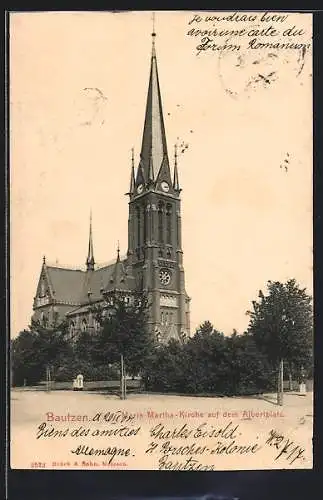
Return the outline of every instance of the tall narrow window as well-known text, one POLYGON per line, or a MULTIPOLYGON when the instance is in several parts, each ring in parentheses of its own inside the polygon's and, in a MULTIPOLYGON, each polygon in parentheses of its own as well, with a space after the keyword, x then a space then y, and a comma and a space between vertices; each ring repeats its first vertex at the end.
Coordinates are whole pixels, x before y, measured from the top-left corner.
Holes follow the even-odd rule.
POLYGON ((144 228, 143 242, 145 245, 147 238, 147 224, 148 214, 147 209, 144 205, 143 207, 143 216, 144 228))
POLYGON ((159 202, 158 207, 158 236, 159 242, 161 242, 162 243, 164 239, 163 236, 163 203, 161 202, 159 202))
POLYGON ((40 321, 42 325, 42 326, 46 327, 48 323, 48 319, 47 315, 43 312, 42 311, 41 317, 41 321, 40 321))
POLYGON ((186 312, 186 328, 189 332, 190 328, 190 316, 189 312, 186 312))
POLYGON ((137 246, 138 248, 141 244, 141 234, 140 228, 141 224, 140 209, 139 207, 136 207, 136 212, 137 230, 137 246))
POLYGON ((171 204, 167 204, 166 211, 166 224, 167 240, 167 244, 171 244, 171 222, 172 212, 172 208, 171 204))
POLYGON ((179 218, 180 216, 178 211, 177 216, 177 232, 176 230, 177 247, 179 247, 180 243, 180 218, 179 218))

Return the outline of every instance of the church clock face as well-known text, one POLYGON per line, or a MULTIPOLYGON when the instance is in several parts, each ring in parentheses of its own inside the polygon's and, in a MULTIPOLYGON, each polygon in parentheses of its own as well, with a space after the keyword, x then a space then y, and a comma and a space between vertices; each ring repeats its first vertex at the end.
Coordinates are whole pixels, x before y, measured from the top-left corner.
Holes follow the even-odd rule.
POLYGON ((143 184, 139 184, 137 188, 137 193, 140 194, 143 192, 143 184))
POLYGON ((170 283, 171 279, 171 272, 166 269, 161 269, 159 272, 159 279, 161 284, 163 285, 167 285, 170 283))
POLYGON ((161 187, 164 192, 168 192, 169 190, 169 184, 165 181, 164 180, 161 184, 161 187))

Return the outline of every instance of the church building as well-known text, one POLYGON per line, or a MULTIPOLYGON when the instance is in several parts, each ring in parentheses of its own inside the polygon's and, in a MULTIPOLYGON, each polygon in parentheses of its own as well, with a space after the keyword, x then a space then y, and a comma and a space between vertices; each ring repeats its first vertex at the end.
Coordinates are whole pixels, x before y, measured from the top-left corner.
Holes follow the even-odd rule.
POLYGON ((111 307, 108 296, 118 291, 126 302, 130 302, 134 291, 142 291, 146 293, 149 301, 149 330, 162 342, 167 342, 172 338, 180 340, 183 334, 190 335, 190 299, 186 292, 183 260, 180 188, 177 161, 177 152, 176 148, 173 168, 171 168, 168 154, 155 47, 155 33, 152 33, 152 46, 150 74, 139 166, 135 169, 134 154, 132 157, 129 188, 128 245, 126 257, 121 259, 119 248, 112 264, 102 267, 95 265, 92 231, 92 221, 90 220, 88 251, 85 270, 77 270, 48 265, 44 257, 33 307, 33 319, 49 324, 55 320, 67 319, 72 339, 80 331, 96 331, 99 327, 92 311, 94 304, 103 306, 107 312, 111 307))

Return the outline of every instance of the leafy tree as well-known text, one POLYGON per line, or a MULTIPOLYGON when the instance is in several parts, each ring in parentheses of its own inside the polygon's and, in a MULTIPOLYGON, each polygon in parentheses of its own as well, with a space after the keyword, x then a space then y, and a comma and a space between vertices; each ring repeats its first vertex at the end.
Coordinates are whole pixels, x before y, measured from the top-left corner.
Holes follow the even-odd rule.
POLYGON ((235 395, 240 394, 253 394, 272 389, 274 381, 271 368, 268 364, 266 357, 260 352, 251 336, 245 335, 239 335, 235 331, 231 337, 226 337, 221 333, 215 330, 210 322, 205 322, 197 330, 195 335, 184 344, 172 340, 169 344, 160 346, 150 358, 145 375, 146 389, 161 392, 172 392, 194 394, 235 395))
POLYGON ((20 386, 28 383, 32 384, 38 382, 42 375, 43 366, 39 362, 37 355, 34 351, 35 335, 31 330, 23 330, 16 338, 11 341, 11 349, 10 353, 11 357, 12 379, 13 378, 12 382, 14 386, 20 386))
POLYGON ((55 323, 51 325, 43 325, 38 322, 33 321, 29 329, 21 332, 11 343, 11 358, 13 374, 13 381, 14 385, 23 385, 25 381, 27 385, 35 384, 46 377, 46 367, 50 366, 53 378, 60 366, 69 361, 72 355, 71 347, 67 339, 67 323, 55 323))
POLYGON ((197 334, 201 333, 210 334, 214 331, 214 328, 212 324, 209 320, 206 320, 197 328, 196 333, 197 334))
POLYGON ((161 392, 175 392, 180 393, 187 392, 188 387, 187 382, 187 372, 188 366, 183 344, 171 338, 170 343, 161 345, 153 351, 147 360, 143 374, 143 380, 146 389, 161 392))
POLYGON ((266 357, 258 348, 252 336, 246 334, 240 335, 235 330, 230 337, 226 338, 226 342, 228 350, 228 359, 231 368, 229 378, 230 380, 229 387, 232 394, 253 394, 271 390, 275 388, 275 375, 266 357))
POLYGON ((253 301, 253 310, 247 312, 250 316, 248 332, 253 338, 259 350, 265 353, 272 365, 277 366, 281 359, 287 362, 298 374, 302 365, 309 370, 312 360, 313 334, 313 327, 311 297, 306 293, 306 289, 301 289, 293 278, 285 283, 269 281, 267 285, 268 292, 265 296, 261 290, 257 301, 253 301))
POLYGON ((96 359, 100 364, 115 363, 120 362, 120 355, 122 354, 124 358, 127 373, 131 375, 136 375, 144 369, 147 358, 150 356, 154 345, 154 340, 147 328, 148 310, 148 305, 146 296, 138 292, 128 304, 122 295, 116 292, 110 299, 112 306, 111 314, 105 317, 102 309, 96 311, 97 317, 101 325, 96 344, 96 359))
POLYGON ((185 349, 189 360, 189 368, 187 372, 187 385, 195 392, 201 393, 206 392, 211 393, 222 392, 223 384, 224 379, 228 380, 228 376, 230 367, 226 362, 226 344, 224 335, 214 329, 210 322, 205 322, 197 330, 195 334, 186 345, 185 349))

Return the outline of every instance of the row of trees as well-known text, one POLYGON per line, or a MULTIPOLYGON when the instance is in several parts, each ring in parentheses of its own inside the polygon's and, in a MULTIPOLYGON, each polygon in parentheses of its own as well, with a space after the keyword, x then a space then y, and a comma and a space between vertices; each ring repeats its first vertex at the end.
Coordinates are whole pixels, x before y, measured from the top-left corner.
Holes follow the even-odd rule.
POLYGON ((165 392, 172 392, 192 394, 207 394, 224 395, 247 394, 269 391, 274 388, 275 374, 265 356, 261 354, 251 336, 246 334, 242 335, 233 334, 227 337, 213 328, 212 324, 207 321, 197 330, 195 336, 182 345, 175 342, 160 347, 149 360, 149 368, 146 372, 145 386, 150 390, 165 392))
POLYGON ((113 297, 114 309, 114 315, 105 317, 102 310, 93 307, 93 313, 102 327, 96 333, 88 331, 82 332, 71 340, 67 321, 46 326, 38 322, 32 322, 30 328, 20 333, 17 338, 12 340, 11 347, 13 385, 34 384, 44 379, 47 368, 51 370, 52 378, 58 381, 71 381, 78 373, 82 373, 87 380, 96 380, 117 379, 120 367, 120 354, 124 355, 128 374, 133 375, 143 372, 144 366, 155 346, 155 342, 146 329, 147 317, 147 301, 146 297, 138 293, 131 304, 126 304, 118 294, 113 297))
POLYGON ((298 379, 302 366, 309 375, 312 365, 312 312, 311 297, 293 279, 284 283, 268 282, 266 295, 259 291, 258 299, 252 302, 252 310, 246 313, 251 317, 247 331, 240 335, 235 330, 231 336, 225 336, 214 328, 209 321, 203 323, 192 338, 184 339, 183 343, 172 341, 166 345, 161 345, 147 332, 147 299, 139 293, 132 304, 126 304, 117 294, 114 298, 114 315, 105 318, 100 310, 95 311, 102 328, 95 334, 84 332, 72 343, 68 340, 68 328, 66 323, 44 327, 36 322, 12 341, 12 351, 13 381, 14 385, 35 384, 45 377, 46 367, 50 366, 54 380, 72 380, 80 371, 87 380, 99 380, 115 379, 119 376, 120 354, 124 356, 127 373, 131 375, 141 375, 146 390, 166 392, 229 394, 247 394, 275 390, 278 364, 283 359, 291 377, 298 379))

